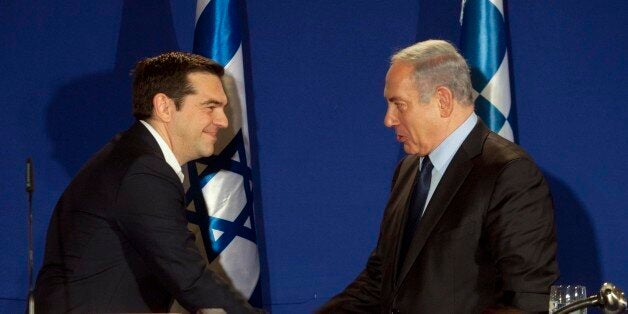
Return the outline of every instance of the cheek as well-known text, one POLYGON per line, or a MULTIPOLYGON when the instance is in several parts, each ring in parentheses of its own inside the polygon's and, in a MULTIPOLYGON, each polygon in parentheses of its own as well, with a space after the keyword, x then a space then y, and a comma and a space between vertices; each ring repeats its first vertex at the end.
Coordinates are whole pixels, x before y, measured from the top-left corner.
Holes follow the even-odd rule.
POLYGON ((405 130, 410 131, 412 130, 414 124, 413 121, 413 117, 408 115, 409 114, 401 114, 403 115, 399 115, 398 121, 399 121, 400 126, 402 126, 405 130))
POLYGON ((412 137, 414 141, 418 141, 425 135, 424 132, 424 128, 425 126, 423 122, 417 117, 412 117, 408 119, 407 118, 404 122, 406 128, 412 137))
POLYGON ((205 113, 199 113, 191 117, 189 121, 190 125, 193 125, 197 127, 203 127, 207 125, 209 120, 210 122, 211 120, 211 114, 205 113))

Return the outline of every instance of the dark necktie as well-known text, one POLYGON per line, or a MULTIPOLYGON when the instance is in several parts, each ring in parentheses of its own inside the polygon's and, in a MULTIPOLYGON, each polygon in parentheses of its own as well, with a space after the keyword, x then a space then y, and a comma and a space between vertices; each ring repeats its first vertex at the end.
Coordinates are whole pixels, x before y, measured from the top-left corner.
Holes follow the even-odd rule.
POLYGON ((415 233, 420 220, 430 187, 431 179, 431 174, 433 166, 428 156, 425 156, 422 162, 419 173, 417 174, 411 199, 409 208, 408 209, 407 218, 402 240, 399 257, 399 270, 405 258, 411 241, 415 233))

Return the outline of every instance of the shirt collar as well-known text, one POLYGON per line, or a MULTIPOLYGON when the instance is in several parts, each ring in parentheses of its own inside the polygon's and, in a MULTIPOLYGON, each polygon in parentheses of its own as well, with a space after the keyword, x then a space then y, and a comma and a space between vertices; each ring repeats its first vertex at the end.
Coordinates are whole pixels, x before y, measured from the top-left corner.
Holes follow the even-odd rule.
POLYGON ((164 156, 165 160, 168 164, 175 172, 180 179, 183 184, 184 179, 184 175, 181 167, 174 154, 171 149, 163 139, 159 133, 148 123, 143 120, 139 120, 148 130, 157 142, 164 156))
POLYGON ((430 160, 436 170, 440 173, 444 173, 444 172, 453 158, 454 155, 466 138, 476 125, 478 118, 474 111, 466 120, 463 124, 462 124, 453 132, 438 146, 429 155, 430 160))

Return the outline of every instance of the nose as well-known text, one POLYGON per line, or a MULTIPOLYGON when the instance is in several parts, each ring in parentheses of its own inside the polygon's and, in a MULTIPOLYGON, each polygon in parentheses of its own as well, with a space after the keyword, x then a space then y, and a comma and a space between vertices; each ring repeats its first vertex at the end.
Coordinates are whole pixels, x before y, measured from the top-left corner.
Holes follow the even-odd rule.
POLYGON ((221 108, 217 108, 214 112, 216 113, 213 120, 213 124, 217 126, 219 128, 227 128, 228 126, 228 120, 224 107, 219 107, 221 108))
POLYGON ((394 110, 391 105, 387 109, 384 119, 384 125, 389 128, 391 128, 395 126, 399 123, 395 113, 393 112, 394 110))

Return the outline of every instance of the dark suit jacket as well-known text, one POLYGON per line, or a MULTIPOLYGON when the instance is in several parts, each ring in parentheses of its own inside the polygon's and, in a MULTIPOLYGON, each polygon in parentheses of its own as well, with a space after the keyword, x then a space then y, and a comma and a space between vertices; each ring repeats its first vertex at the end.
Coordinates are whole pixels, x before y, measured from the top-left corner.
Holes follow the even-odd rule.
POLYGON ((36 309, 39 313, 70 312, 74 313, 159 311, 167 313, 174 297, 191 312, 199 308, 225 308, 229 313, 250 312, 252 308, 212 272, 208 270, 187 227, 183 186, 175 172, 166 162, 156 141, 145 127, 137 122, 127 131, 117 136, 92 158, 85 165, 71 182, 56 205, 48 230, 44 262, 37 279, 35 291, 36 309))
POLYGON ((476 313, 493 306, 513 306, 526 311, 547 311, 549 286, 558 278, 555 232, 552 203, 547 183, 533 161, 521 148, 491 132, 479 121, 454 156, 432 197, 420 222, 405 259, 398 263, 398 248, 404 227, 410 195, 417 171, 419 156, 409 156, 400 162, 394 176, 391 194, 384 214, 377 246, 370 256, 365 269, 344 291, 330 300, 319 312, 324 313, 476 313))

